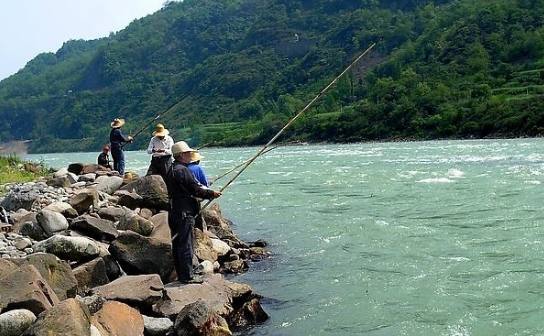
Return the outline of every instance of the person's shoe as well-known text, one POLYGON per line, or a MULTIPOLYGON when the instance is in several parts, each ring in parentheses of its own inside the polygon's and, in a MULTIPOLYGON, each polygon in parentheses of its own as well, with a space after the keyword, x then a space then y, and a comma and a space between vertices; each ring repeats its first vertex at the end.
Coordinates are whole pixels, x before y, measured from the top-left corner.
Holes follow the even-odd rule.
POLYGON ((203 282, 203 280, 199 277, 193 276, 195 277, 193 277, 189 279, 183 279, 179 281, 183 284, 202 284, 203 282))

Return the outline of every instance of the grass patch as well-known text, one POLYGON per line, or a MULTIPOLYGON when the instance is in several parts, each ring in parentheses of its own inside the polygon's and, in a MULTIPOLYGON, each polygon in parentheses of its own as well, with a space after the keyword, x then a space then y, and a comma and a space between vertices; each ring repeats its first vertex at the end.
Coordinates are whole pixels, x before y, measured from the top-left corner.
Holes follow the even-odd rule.
POLYGON ((0 156, 0 185, 8 183, 27 182, 35 180, 40 177, 44 176, 49 172, 42 166, 44 165, 24 161, 13 155, 9 155, 7 156, 0 156))

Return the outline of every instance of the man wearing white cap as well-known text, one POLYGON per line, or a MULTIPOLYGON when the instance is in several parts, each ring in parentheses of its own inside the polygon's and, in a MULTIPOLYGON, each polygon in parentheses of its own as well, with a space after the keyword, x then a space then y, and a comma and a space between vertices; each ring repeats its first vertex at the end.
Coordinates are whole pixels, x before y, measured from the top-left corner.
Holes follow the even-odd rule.
POLYGON ((200 211, 200 205, 196 197, 208 199, 213 199, 221 196, 221 193, 204 187, 197 182, 187 167, 187 165, 191 162, 192 154, 195 150, 189 147, 184 141, 176 142, 172 147, 172 154, 174 158, 174 162, 168 172, 166 182, 168 190, 170 202, 170 208, 168 220, 172 236, 172 249, 176 272, 178 276, 178 280, 183 283, 201 283, 202 281, 193 277, 193 228, 195 221, 195 217, 200 211))
POLYGON ((171 164, 171 149, 174 143, 172 138, 169 135, 169 131, 164 126, 164 125, 160 123, 156 125, 155 130, 148 146, 147 153, 152 155, 152 160, 146 175, 161 175, 164 180, 171 164))

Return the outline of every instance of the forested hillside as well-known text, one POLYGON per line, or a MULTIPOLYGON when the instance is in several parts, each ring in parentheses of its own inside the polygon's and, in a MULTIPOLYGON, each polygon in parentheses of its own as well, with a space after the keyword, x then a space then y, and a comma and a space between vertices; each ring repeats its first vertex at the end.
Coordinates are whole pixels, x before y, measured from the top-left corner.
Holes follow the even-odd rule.
MULTIPOLYGON (((377 48, 286 135, 292 139, 315 141, 351 141, 405 138, 421 139, 453 137, 536 136, 544 131, 544 0, 449 1, 408 0, 186 0, 167 4, 160 11, 130 24, 127 28, 106 38, 90 41, 68 41, 57 52, 39 55, 16 74, 0 82, 0 117, 6 127, 0 128, 0 142, 15 139, 32 139, 32 151, 60 151, 95 150, 107 141, 110 120, 118 116, 126 118, 128 131, 136 131, 145 121, 179 101, 183 103, 163 120, 177 139, 190 139, 193 144, 212 143, 222 145, 255 144, 265 141, 355 57, 373 42, 377 42, 377 48)), ((136 150, 149 140, 142 135, 131 148, 136 150)))

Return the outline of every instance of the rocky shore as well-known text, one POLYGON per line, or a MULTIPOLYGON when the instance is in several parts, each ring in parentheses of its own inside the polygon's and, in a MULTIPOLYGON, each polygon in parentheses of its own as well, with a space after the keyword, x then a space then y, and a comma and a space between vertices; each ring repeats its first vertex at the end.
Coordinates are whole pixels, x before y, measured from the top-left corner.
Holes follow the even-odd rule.
POLYGON ((195 228, 195 246, 194 265, 204 279, 204 284, 181 284, 175 280, 167 215, 168 199, 165 184, 160 176, 124 179, 96 165, 73 164, 40 181, 6 185, 7 194, 0 198, 0 205, 4 210, 0 215, 0 315, 0 336, 83 335, 101 336, 172 335, 232 335, 232 332, 262 322, 268 318, 260 304, 260 297, 248 285, 225 280, 222 274, 245 272, 251 261, 260 261, 268 255, 265 241, 246 243, 239 239, 232 230, 230 221, 223 217, 217 203, 202 213, 204 221, 195 228))

